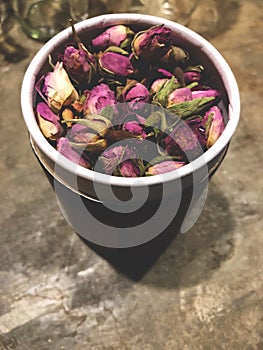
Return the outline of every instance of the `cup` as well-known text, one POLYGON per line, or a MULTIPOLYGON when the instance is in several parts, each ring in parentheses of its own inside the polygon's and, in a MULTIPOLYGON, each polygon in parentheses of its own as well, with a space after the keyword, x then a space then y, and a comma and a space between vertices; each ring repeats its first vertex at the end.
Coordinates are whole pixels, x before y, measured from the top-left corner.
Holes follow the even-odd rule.
POLYGON ((81 167, 63 156, 47 141, 40 130, 35 117, 35 85, 39 78, 49 70, 48 60, 50 54, 58 56, 72 37, 71 29, 67 28, 55 36, 42 47, 32 60, 25 74, 22 87, 21 98, 22 110, 25 122, 29 132, 31 145, 36 156, 46 172, 50 175, 61 212, 74 231, 80 235, 86 240, 105 247, 124 248, 136 246, 149 242, 166 230, 170 224, 174 223, 174 234, 186 232, 195 222, 202 211, 205 199, 209 180, 221 164, 228 149, 229 144, 238 124, 240 111, 240 101, 238 87, 234 76, 228 64, 219 52, 206 40, 196 33, 177 23, 161 18, 147 15, 131 14, 111 14, 91 18, 76 24, 75 28, 80 39, 84 42, 94 37, 107 28, 117 24, 127 25, 136 32, 157 25, 164 25, 172 30, 172 36, 178 46, 185 48, 196 61, 205 67, 206 79, 213 77, 213 87, 220 91, 222 96, 221 107, 226 124, 224 131, 214 145, 207 150, 203 155, 177 170, 154 176, 138 178, 126 178, 107 175, 81 167))

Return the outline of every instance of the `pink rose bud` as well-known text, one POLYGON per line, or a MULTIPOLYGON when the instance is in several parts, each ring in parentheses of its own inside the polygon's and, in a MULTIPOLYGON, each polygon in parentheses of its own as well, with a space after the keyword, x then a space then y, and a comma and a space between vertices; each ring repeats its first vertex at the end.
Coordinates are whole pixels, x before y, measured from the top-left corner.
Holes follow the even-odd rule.
POLYGON ((140 165, 137 160, 138 159, 127 159, 119 164, 119 165, 114 173, 114 175, 124 177, 140 177, 141 173, 140 169, 140 165))
POLYGON ((164 84, 169 80, 166 78, 159 78, 161 79, 156 79, 152 84, 150 88, 150 93, 153 94, 157 93, 162 87, 163 89, 164 84))
POLYGON ((99 158, 99 162, 103 170, 106 174, 112 175, 114 171, 114 170, 120 162, 124 159, 129 159, 131 155, 131 154, 130 150, 126 147, 122 146, 114 146, 111 148, 107 149, 103 152, 99 158))
POLYGON ((123 48, 128 47, 131 42, 134 32, 127 27, 123 25, 117 25, 109 28, 92 40, 92 44, 95 50, 102 50, 102 51, 106 49, 110 46, 117 46, 123 48))
POLYGON ((76 123, 82 125, 86 127, 90 130, 90 132, 94 133, 94 132, 100 136, 103 137, 107 134, 108 129, 112 127, 112 125, 111 121, 104 117, 99 115, 91 114, 90 115, 86 115, 86 118, 82 119, 75 119, 67 121, 65 121, 66 123, 70 122, 71 123, 76 123))
POLYGON ((167 28, 162 25, 156 26, 144 31, 137 33, 133 40, 132 44, 132 48, 134 55, 137 59, 140 58, 149 63, 153 63, 158 61, 162 56, 164 56, 171 46, 171 29, 167 28))
POLYGON ((202 65, 199 65, 195 66, 188 66, 184 72, 184 75, 185 83, 188 84, 195 82, 200 82, 201 78, 201 74, 203 70, 204 72, 204 68, 202 65))
POLYGON ((142 139, 145 139, 147 135, 146 134, 143 127, 137 122, 135 121, 129 121, 124 124, 123 128, 131 133, 136 135, 140 135, 142 139))
POLYGON ((98 140, 98 134, 91 130, 87 127, 83 125, 79 124, 74 124, 70 130, 69 131, 67 135, 70 141, 74 142, 75 143, 87 144, 96 140, 98 140))
POLYGON ((129 58, 125 55, 117 52, 107 51, 109 52, 105 52, 100 56, 99 61, 99 66, 101 71, 103 75, 109 76, 126 77, 134 73, 134 68, 131 63, 129 58))
POLYGON ((130 81, 124 88, 122 92, 122 101, 125 102, 131 102, 128 104, 132 107, 136 107, 136 104, 141 103, 148 103, 149 101, 149 92, 145 85, 142 84, 136 81, 130 81))
POLYGON ((148 176, 153 175, 164 174, 164 173, 176 170, 180 168, 186 164, 184 161, 170 160, 165 160, 165 158, 163 159, 160 158, 160 162, 157 163, 148 167, 145 174, 148 176))
POLYGON ((202 126, 202 121, 201 117, 198 117, 184 121, 179 121, 178 126, 168 135, 163 138, 160 143, 161 147, 165 150, 166 154, 173 156, 175 155, 180 156, 184 152, 188 152, 187 156, 194 156, 202 154, 204 149, 206 148, 206 136, 204 128, 202 126))
POLYGON ((64 105, 69 104, 73 102, 79 98, 78 94, 71 82, 68 75, 63 67, 63 62, 58 62, 55 66, 53 72, 49 72, 45 77, 44 82, 43 92, 47 97, 48 104, 51 109, 55 112, 59 112, 64 105))
POLYGON ((186 87, 184 88, 179 88, 170 93, 169 97, 168 95, 167 105, 168 107, 171 105, 187 101, 191 101, 193 99, 192 96, 192 90, 186 87))
POLYGON ((196 71, 186 71, 185 73, 184 71, 184 75, 185 83, 188 84, 189 84, 193 82, 199 82, 201 78, 201 73, 196 71))
POLYGON ((201 117, 195 117, 185 121, 187 125, 190 128, 197 139, 202 149, 205 150, 206 148, 206 144, 207 140, 205 130, 203 127, 203 121, 201 117))
POLYGON ((60 137, 63 133, 63 128, 59 121, 59 117, 54 113, 52 111, 45 102, 39 102, 36 109, 37 114, 37 118, 39 125, 40 128, 42 132, 45 137, 51 140, 55 140, 60 137))
POLYGON ((57 142, 57 151, 70 160, 86 168, 91 169, 91 167, 90 163, 88 159, 85 155, 81 155, 78 153, 72 148, 68 139, 64 137, 61 137, 57 142))
POLYGON ((167 107, 168 98, 171 93, 176 89, 180 87, 180 85, 175 77, 173 76, 172 78, 167 80, 155 95, 153 99, 153 103, 155 103, 164 107, 167 107))
POLYGON ((216 97, 220 96, 220 94, 217 90, 209 89, 208 90, 204 90, 192 91, 192 98, 195 99, 197 98, 216 97))
POLYGON ((64 64, 66 69, 68 73, 75 82, 81 84, 88 84, 90 83, 95 72, 95 59, 92 54, 88 52, 88 51, 83 45, 79 44, 79 48, 77 49, 73 46, 69 46, 65 48, 63 59, 64 64))
POLYGON ((224 120, 220 110, 217 106, 213 106, 206 112, 203 121, 203 125, 206 131, 207 139, 207 147, 211 147, 217 140, 222 133, 224 129, 225 125, 224 124, 224 120))
POLYGON ((95 86, 92 90, 88 91, 88 90, 85 91, 86 99, 84 105, 84 114, 96 114, 102 109, 108 106, 116 104, 116 100, 114 92, 110 89, 108 85, 107 85, 103 83, 102 84, 95 86))

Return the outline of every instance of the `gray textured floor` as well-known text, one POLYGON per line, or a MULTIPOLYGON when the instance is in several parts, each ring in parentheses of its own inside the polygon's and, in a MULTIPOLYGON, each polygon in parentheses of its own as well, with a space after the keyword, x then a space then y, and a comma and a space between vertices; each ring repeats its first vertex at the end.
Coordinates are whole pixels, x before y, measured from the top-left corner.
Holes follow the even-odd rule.
MULTIPOLYGON (((28 57, 16 63, 9 63, 1 57, 0 83, 1 99, 0 138, 0 194, 0 349, 10 350, 81 349, 104 350, 108 349, 159 350, 205 349, 248 350, 263 348, 262 327, 263 292, 262 283, 263 250, 262 221, 262 153, 262 101, 263 91, 262 60, 263 4, 261 0, 228 1, 227 9, 218 11, 214 6, 217 1, 200 1, 199 13, 194 13, 189 26, 205 35, 227 59, 237 78, 242 98, 242 111, 240 124, 223 164, 211 182, 205 209, 195 226, 187 234, 177 236, 144 275, 137 279, 118 262, 118 257, 104 258, 82 242, 72 231, 59 212, 55 197, 49 184, 31 151, 20 109, 19 98, 22 77, 30 60, 41 44, 31 41, 16 29, 11 35, 28 50, 28 57), (200 21, 200 10, 203 16, 200 21)), ((219 2, 223 6, 227 1, 219 2)))

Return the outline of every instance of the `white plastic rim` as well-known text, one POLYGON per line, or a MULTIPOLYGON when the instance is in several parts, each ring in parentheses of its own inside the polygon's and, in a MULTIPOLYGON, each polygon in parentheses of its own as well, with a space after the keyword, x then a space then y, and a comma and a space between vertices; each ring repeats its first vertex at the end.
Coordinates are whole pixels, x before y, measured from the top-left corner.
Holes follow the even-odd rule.
MULTIPOLYGON (((79 32, 93 28, 102 28, 118 24, 135 24, 148 26, 159 25, 163 24, 184 37, 185 41, 200 48, 204 54, 208 56, 218 71, 225 87, 229 99, 228 114, 229 119, 223 132, 215 144, 210 148, 200 157, 188 164, 174 171, 168 172, 164 174, 144 178, 142 182, 138 182, 136 178, 125 178, 102 174, 97 172, 95 178, 97 183, 105 184, 109 184, 109 176, 111 185, 123 187, 153 185, 160 183, 173 181, 183 177, 203 167, 215 158, 229 143, 235 131, 239 121, 240 111, 240 97, 237 83, 233 73, 228 64, 223 57, 214 46, 198 34, 187 28, 179 24, 166 19, 148 15, 124 13, 125 14, 112 14, 99 16, 80 22, 75 25, 76 31, 79 32)), ((90 181, 94 181, 94 171, 87 169, 76 164, 62 156, 58 157, 58 153, 56 149, 52 147, 42 134, 37 123, 34 112, 33 99, 36 80, 40 70, 48 58, 49 54, 53 53, 55 48, 62 43, 69 41, 72 33, 71 28, 67 28, 48 41, 37 53, 32 60, 25 74, 22 85, 21 96, 21 104, 23 116, 28 130, 34 141, 42 152, 51 160, 56 164, 71 173, 90 181)))

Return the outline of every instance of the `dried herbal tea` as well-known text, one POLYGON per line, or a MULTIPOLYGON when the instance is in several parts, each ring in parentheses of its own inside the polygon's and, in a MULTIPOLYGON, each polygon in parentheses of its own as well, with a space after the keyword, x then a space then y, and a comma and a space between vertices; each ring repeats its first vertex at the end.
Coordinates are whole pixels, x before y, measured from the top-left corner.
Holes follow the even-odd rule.
POLYGON ((221 98, 221 93, 204 81, 204 66, 191 64, 195 61, 183 47, 179 47, 173 42, 170 29, 162 25, 152 27, 137 33, 125 25, 117 25, 108 28, 91 40, 89 45, 81 41, 77 35, 73 26, 73 43, 69 43, 51 66, 50 72, 41 77, 36 86, 38 96, 35 111, 40 129, 49 142, 64 156, 83 167, 111 175, 125 177, 153 176, 178 169, 198 157, 216 142, 224 129, 224 120, 218 104, 221 98))

